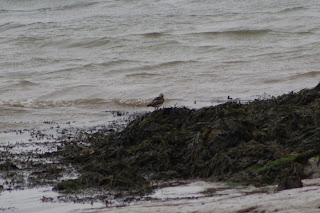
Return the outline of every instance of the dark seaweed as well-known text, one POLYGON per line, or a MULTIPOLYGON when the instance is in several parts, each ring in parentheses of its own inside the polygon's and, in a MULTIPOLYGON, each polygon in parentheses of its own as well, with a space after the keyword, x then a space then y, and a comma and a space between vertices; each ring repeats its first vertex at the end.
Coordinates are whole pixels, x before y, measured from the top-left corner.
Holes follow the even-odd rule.
POLYGON ((291 93, 265 100, 257 100, 244 104, 235 101, 231 101, 220 105, 203 108, 197 110, 185 108, 167 108, 140 115, 126 126, 122 131, 110 131, 106 129, 87 135, 85 140, 63 143, 59 150, 65 161, 73 164, 81 174, 78 179, 64 181, 56 185, 57 190, 71 191, 83 188, 94 187, 123 190, 132 190, 142 194, 150 191, 160 182, 178 179, 192 179, 196 178, 236 182, 247 184, 261 185, 279 183, 279 190, 302 186, 301 179, 305 178, 310 174, 305 174, 303 168, 311 157, 320 156, 320 84, 312 89, 305 89, 296 93, 291 93))

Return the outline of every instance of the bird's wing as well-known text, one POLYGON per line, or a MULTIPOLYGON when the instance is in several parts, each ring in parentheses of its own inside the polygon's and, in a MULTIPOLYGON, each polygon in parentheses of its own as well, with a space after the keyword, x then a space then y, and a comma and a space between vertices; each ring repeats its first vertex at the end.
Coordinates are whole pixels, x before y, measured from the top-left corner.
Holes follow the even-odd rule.
POLYGON ((162 98, 161 97, 157 97, 152 101, 154 102, 158 101, 162 101, 162 98))

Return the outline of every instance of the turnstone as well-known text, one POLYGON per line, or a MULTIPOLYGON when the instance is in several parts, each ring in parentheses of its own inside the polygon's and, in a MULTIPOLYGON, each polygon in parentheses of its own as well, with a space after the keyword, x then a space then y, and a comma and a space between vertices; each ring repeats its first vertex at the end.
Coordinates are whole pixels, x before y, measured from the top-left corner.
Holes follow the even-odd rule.
POLYGON ((157 96, 151 103, 146 106, 149 107, 155 107, 153 108, 157 109, 163 104, 164 100, 164 96, 161 92, 158 98, 157 96))

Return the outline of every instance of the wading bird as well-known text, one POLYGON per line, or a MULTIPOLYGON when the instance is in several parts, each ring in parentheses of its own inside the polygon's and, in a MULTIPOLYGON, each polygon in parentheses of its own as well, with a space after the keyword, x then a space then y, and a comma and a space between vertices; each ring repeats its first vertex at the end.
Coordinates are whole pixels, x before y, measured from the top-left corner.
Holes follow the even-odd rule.
POLYGON ((149 107, 155 107, 153 108, 157 109, 163 104, 164 100, 164 96, 161 92, 158 98, 157 96, 151 103, 146 106, 149 107))

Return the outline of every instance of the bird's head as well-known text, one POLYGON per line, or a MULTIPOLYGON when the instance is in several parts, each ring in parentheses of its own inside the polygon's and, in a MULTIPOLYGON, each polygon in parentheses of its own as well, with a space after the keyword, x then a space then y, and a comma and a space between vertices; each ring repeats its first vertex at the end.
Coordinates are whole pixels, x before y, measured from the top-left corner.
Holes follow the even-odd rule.
POLYGON ((164 97, 163 93, 159 93, 161 94, 158 96, 163 98, 164 97))

